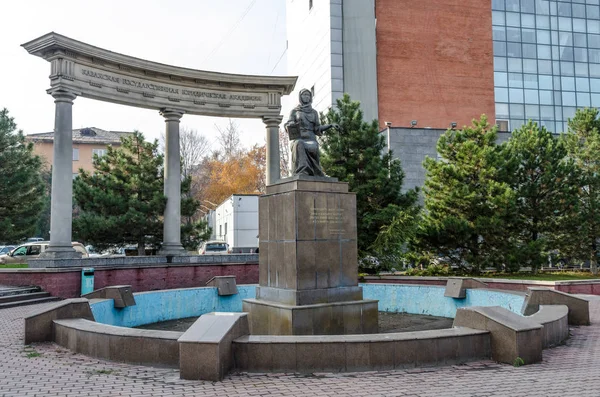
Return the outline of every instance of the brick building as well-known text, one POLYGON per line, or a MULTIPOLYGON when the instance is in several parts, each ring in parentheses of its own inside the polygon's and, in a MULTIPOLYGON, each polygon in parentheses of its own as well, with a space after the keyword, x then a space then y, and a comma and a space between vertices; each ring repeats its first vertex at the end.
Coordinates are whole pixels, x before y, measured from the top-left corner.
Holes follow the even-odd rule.
MULTIPOLYGON (((132 132, 107 131, 94 127, 73 130, 73 159, 72 172, 74 177, 77 175, 80 168, 87 171, 93 171, 93 155, 103 156, 106 152, 108 145, 119 146, 121 145, 120 137, 128 135, 132 132)), ((45 167, 51 169, 53 162, 53 152, 54 132, 45 132, 47 133, 28 134, 25 139, 34 143, 34 153, 43 159, 45 167)))
POLYGON ((289 73, 300 76, 295 89, 312 88, 315 98, 313 106, 323 112, 346 92, 361 103, 367 120, 378 119, 391 147, 403 162, 407 175, 421 166, 422 157, 407 147, 395 147, 394 142, 435 150, 435 141, 429 133, 435 135, 452 126, 462 127, 483 113, 503 131, 515 130, 531 118, 556 133, 565 131, 567 119, 573 116, 577 107, 600 106, 600 0, 287 0, 289 73), (384 129, 389 122, 392 128, 384 129))

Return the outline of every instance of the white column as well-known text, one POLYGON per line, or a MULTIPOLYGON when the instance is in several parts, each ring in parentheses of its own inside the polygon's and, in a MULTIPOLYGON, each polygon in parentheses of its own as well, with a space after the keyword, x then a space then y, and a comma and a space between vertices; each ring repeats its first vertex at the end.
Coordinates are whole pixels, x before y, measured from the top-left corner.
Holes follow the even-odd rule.
POLYGON ((166 208, 164 214, 164 230, 163 243, 160 252, 161 255, 184 255, 186 252, 181 243, 181 175, 179 131, 179 126, 180 120, 184 113, 183 111, 172 109, 164 109, 159 113, 165 118, 166 126, 165 153, 164 168, 164 194, 167 198, 166 208))
POLYGON ((82 254, 72 249, 72 185, 73 181, 72 172, 72 159, 73 155, 72 142, 72 107, 76 94, 61 90, 49 92, 55 100, 55 123, 53 145, 52 183, 51 200, 51 217, 50 242, 47 250, 41 256, 47 258, 79 258, 82 254))
POLYGON ((282 116, 270 116, 262 118, 266 126, 266 185, 272 185, 280 179, 280 162, 279 139, 279 127, 282 121, 282 116))

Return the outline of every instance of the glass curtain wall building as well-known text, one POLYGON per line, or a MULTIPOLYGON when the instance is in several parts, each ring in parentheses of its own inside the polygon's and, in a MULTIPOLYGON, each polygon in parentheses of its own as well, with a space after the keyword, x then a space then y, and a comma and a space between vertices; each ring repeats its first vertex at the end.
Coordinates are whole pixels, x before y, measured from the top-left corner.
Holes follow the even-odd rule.
POLYGON ((502 130, 515 130, 531 118, 555 133, 565 132, 567 119, 574 116, 576 108, 589 107, 600 107, 600 0, 492 0, 492 10, 495 100, 497 122, 502 130))

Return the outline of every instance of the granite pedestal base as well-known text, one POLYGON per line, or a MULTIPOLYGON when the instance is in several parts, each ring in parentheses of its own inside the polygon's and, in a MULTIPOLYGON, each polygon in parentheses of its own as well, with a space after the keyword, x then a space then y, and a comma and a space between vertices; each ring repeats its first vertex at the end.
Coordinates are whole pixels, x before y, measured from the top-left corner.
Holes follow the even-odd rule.
POLYGON ((378 333, 378 300, 365 300, 320 304, 296 306, 280 304, 262 300, 252 299, 244 299, 243 304, 243 311, 249 313, 249 326, 251 335, 333 335, 378 333))
POLYGON ((358 285, 356 200, 356 195, 348 191, 348 184, 329 178, 319 178, 297 175, 267 186, 267 193, 259 198, 259 285, 255 299, 243 300, 243 311, 248 312, 250 330, 252 335, 332 335, 378 333, 378 306, 375 300, 363 300, 362 288, 358 285))

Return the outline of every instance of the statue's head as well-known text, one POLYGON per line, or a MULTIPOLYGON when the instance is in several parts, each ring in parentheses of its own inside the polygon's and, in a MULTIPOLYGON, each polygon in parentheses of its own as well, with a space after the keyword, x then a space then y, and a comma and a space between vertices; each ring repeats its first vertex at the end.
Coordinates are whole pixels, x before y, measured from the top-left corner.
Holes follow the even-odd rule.
POLYGON ((307 105, 312 103, 312 93, 310 90, 306 89, 302 89, 299 93, 299 100, 301 105, 307 105))

